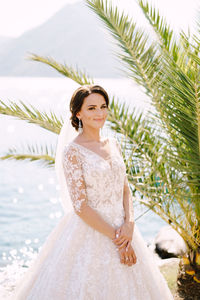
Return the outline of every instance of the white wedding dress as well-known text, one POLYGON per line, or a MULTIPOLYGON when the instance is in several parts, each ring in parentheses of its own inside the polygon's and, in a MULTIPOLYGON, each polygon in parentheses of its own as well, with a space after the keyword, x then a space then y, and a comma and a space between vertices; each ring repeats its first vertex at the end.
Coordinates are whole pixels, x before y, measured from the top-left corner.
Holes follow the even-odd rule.
POLYGON ((95 152, 73 141, 66 145, 63 154, 63 161, 66 178, 74 210, 70 214, 65 214, 46 240, 35 261, 18 283, 13 295, 8 299, 17 300, 172 300, 173 298, 165 280, 156 264, 152 255, 135 224, 132 243, 137 259, 137 263, 131 266, 122 264, 116 246, 111 239, 89 226, 74 211, 80 210, 82 202, 87 200, 87 204, 97 211, 108 223, 117 228, 124 222, 123 195, 123 189, 126 171, 119 143, 114 137, 109 137, 111 160, 106 160, 95 152))

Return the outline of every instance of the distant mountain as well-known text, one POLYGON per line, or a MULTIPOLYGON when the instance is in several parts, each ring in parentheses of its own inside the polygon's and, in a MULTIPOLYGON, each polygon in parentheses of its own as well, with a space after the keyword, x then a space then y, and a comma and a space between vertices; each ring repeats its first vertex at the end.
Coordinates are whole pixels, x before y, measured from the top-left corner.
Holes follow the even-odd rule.
MULTIPOLYGON (((15 38, 0 36, 0 57, 6 53, 6 49, 12 42, 16 40, 15 38)), ((1 70, 1 65, 0 67, 0 72, 1 70)))
POLYGON ((8 43, 12 40, 15 38, 13 38, 4 36, 0 36, 0 49, 1 47, 2 46, 8 43))
POLYGON ((122 73, 118 69, 122 67, 114 56, 112 51, 117 48, 109 40, 110 38, 103 25, 94 13, 87 7, 85 3, 80 2, 66 5, 45 23, 33 29, 26 32, 18 38, 6 42, 0 39, 0 76, 62 76, 50 67, 38 62, 34 62, 26 59, 29 53, 33 53, 44 56, 50 56, 59 61, 68 65, 76 67, 77 66, 88 73, 93 77, 122 77, 122 73))

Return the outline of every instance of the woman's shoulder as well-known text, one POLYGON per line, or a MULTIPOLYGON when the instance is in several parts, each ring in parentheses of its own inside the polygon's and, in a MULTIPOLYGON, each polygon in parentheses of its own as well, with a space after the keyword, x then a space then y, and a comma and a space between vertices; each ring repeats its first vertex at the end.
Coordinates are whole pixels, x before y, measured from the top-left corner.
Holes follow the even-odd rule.
POLYGON ((78 148, 74 143, 70 142, 64 146, 64 148, 62 154, 62 159, 64 162, 64 163, 68 165, 68 163, 70 168, 71 164, 73 165, 82 164, 83 158, 78 148))
POLYGON ((79 153, 78 149, 79 150, 77 146, 76 148, 76 144, 72 141, 71 141, 69 142, 68 143, 64 145, 63 152, 64 155, 68 155, 72 154, 74 155, 79 153))
POLYGON ((118 138, 115 136, 110 136, 109 139, 110 141, 114 143, 114 144, 118 146, 119 144, 118 138))
POLYGON ((121 155, 122 155, 122 150, 121 141, 115 136, 116 137, 111 137, 112 142, 114 145, 118 150, 121 155))

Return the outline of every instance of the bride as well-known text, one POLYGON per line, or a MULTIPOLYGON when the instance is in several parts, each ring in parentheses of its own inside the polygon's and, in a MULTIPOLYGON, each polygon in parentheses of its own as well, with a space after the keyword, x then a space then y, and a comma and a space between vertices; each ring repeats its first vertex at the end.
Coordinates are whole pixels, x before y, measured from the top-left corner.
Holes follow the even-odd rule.
POLYGON ((8 299, 23 300, 127 300, 169 300, 174 299, 167 285, 143 239, 134 221, 132 200, 121 149, 117 139, 113 137, 106 138, 100 135, 100 131, 106 120, 108 112, 109 100, 107 93, 100 85, 86 85, 79 88, 73 93, 70 103, 71 117, 66 119, 59 135, 56 154, 55 167, 61 189, 61 202, 65 213, 61 220, 48 237, 33 264, 18 283, 13 295, 8 299))

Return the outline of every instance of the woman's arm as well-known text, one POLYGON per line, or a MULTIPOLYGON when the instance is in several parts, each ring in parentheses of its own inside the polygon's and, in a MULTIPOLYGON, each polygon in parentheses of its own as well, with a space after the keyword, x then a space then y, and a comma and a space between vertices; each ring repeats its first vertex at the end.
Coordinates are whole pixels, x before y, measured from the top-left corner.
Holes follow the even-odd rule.
POLYGON ((133 224, 134 222, 134 212, 133 208, 132 197, 128 182, 127 175, 125 177, 124 186, 123 199, 123 203, 125 214, 125 215, 124 219, 125 223, 129 223, 133 224))
POLYGON ((109 224, 93 209, 87 204, 87 196, 85 182, 83 174, 81 162, 80 155, 74 147, 64 148, 63 157, 63 164, 65 175, 66 181, 71 198, 75 213, 85 222, 91 227, 105 235, 111 239, 115 238, 115 229, 109 224))
POLYGON ((125 214, 124 223, 116 230, 117 238, 116 238, 112 241, 120 248, 122 248, 126 246, 127 248, 128 249, 131 243, 134 229, 134 216, 132 200, 130 188, 129 189, 127 177, 125 177, 124 189, 123 198, 123 203, 125 214))
MULTIPOLYGON (((125 175, 123 193, 123 204, 125 215, 124 219, 124 223, 116 230, 117 238, 112 241, 120 248, 122 248, 125 246, 128 248, 131 242, 133 234, 134 226, 134 213, 132 199, 131 191, 129 187, 128 178, 127 180, 127 175, 125 175)), ((116 145, 122 158, 123 158, 121 147, 118 141, 116 139, 116 145)))
MULTIPOLYGON (((132 199, 131 191, 129 187, 128 179, 126 174, 124 181, 123 196, 123 203, 125 214, 124 222, 125 221, 127 223, 133 223, 134 221, 134 215, 132 199)), ((115 140, 116 144, 116 145, 121 156, 123 158, 122 150, 120 145, 116 138, 115 140)))
POLYGON ((111 239, 115 238, 115 229, 109 224, 93 209, 89 206, 88 205, 84 205, 84 208, 82 208, 81 213, 77 213, 87 224, 108 237, 111 239))

